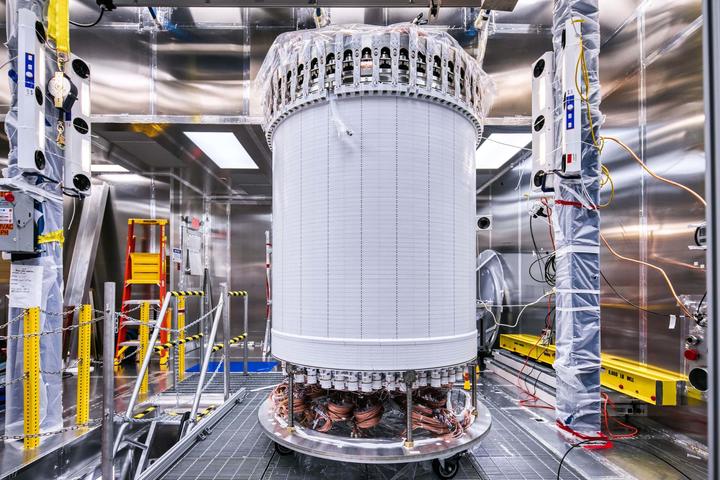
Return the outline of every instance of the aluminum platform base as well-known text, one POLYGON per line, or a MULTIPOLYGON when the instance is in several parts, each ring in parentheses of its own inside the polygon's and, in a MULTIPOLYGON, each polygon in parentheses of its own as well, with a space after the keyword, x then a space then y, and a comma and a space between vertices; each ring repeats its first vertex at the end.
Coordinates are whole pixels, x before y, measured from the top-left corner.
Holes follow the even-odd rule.
POLYGON ((258 409, 259 424, 264 433, 273 441, 282 446, 307 455, 328 460, 362 464, 389 464, 417 462, 439 458, 444 459, 469 450, 489 432, 492 422, 489 410, 481 402, 477 403, 477 414, 473 422, 461 437, 453 439, 424 438, 415 440, 413 448, 405 447, 402 440, 392 439, 346 438, 319 432, 298 426, 291 430, 287 428, 287 421, 276 416, 270 399, 266 399, 258 409))

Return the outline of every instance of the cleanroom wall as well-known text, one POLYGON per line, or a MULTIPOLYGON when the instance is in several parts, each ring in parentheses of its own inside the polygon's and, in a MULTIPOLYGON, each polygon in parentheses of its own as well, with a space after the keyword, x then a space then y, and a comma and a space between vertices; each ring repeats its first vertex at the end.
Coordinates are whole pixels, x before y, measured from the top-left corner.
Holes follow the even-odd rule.
MULTIPOLYGON (((604 122, 601 134, 617 136, 631 147, 657 173, 686 185, 703 195, 705 163, 703 139, 702 36, 701 1, 668 3, 635 1, 634 9, 624 8, 625 19, 618 19, 617 1, 600 0, 601 41, 600 70, 604 122)), ((679 294, 697 302, 705 291, 705 252, 687 247, 694 245, 694 225, 704 221, 704 209, 693 197, 651 177, 621 149, 608 141, 600 159, 610 170, 615 185, 615 195, 611 205, 601 210, 603 235, 614 249, 626 256, 646 261, 664 268, 679 294)), ((685 372, 684 341, 690 320, 678 320, 673 323, 669 314, 680 314, 664 280, 656 271, 617 259, 604 246, 601 250, 601 271, 619 294, 652 312, 641 311, 630 305, 601 280, 602 351, 674 371, 685 372)), ((480 248, 493 248, 504 254, 509 267, 510 304, 520 304, 532 301, 542 294, 543 286, 528 277, 528 268, 535 258, 529 231, 528 199, 530 162, 521 160, 517 166, 486 186, 478 196, 478 212, 493 214, 493 230, 478 233, 480 248)), ((701 440, 705 438, 705 405, 689 398, 689 405, 650 409, 649 414, 676 429, 701 440)), ((547 312, 547 305, 542 304, 525 313, 519 331, 538 334, 547 312)), ((533 228, 540 248, 551 249, 546 222, 534 219, 533 228)), ((602 201, 607 202, 609 190, 606 186, 602 201)), ((511 309, 511 319, 519 309, 511 309)))

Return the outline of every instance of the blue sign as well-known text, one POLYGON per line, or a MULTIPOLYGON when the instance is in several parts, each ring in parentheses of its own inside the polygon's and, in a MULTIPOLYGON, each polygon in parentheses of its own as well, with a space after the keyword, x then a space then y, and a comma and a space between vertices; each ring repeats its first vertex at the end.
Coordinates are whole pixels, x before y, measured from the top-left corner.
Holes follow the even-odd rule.
POLYGON ((566 130, 570 130, 574 129, 575 122, 574 109, 574 95, 568 94, 565 101, 566 119, 566 130))
POLYGON ((30 53, 25 53, 25 75, 24 73, 25 81, 25 87, 30 89, 34 89, 35 85, 35 64, 34 62, 35 58, 34 54, 30 53))

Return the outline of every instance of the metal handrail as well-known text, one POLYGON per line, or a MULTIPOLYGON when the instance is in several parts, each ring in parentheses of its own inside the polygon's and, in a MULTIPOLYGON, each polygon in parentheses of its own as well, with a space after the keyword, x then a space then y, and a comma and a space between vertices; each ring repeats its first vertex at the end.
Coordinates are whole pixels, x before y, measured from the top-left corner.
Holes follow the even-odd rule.
MULTIPOLYGON (((149 366, 154 349, 148 348, 142 361, 141 367, 138 373, 131 397, 124 417, 130 420, 139 394, 143 378, 149 366)), ((117 454, 123 437, 129 423, 126 422, 121 425, 113 447, 113 456, 117 454)), ((160 312, 157 318, 161 319, 165 318, 172 295, 168 291, 163 301, 160 312)), ((155 345, 159 336, 161 323, 159 319, 155 323, 151 337, 149 341, 149 345, 155 345)))
MULTIPOLYGON (((199 404, 210 359, 213 352, 212 345, 214 344, 220 319, 222 315, 223 308, 227 291, 225 286, 216 307, 217 309, 213 322, 210 335, 208 339, 208 346, 205 350, 202 365, 198 382, 192 405, 189 422, 194 426, 197 421, 196 417, 199 404)), ((193 427, 187 429, 186 434, 192 431, 193 427)), ((227 331, 224 335, 227 336, 227 331)))

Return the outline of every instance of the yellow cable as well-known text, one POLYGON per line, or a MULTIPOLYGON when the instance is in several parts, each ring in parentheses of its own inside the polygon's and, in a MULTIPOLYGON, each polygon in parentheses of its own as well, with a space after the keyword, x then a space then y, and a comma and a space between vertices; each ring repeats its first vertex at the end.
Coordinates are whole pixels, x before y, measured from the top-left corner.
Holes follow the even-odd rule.
POLYGON ((614 199, 615 191, 614 183, 610 174, 609 169, 605 165, 601 165, 601 172, 605 175, 605 179, 600 182, 601 187, 609 183, 611 188, 610 192, 610 196, 607 202, 599 205, 600 208, 604 208, 610 205, 614 199))
MULTIPOLYGON (((705 199, 695 191, 684 185, 673 181, 654 173, 628 146, 616 137, 606 136, 601 137, 599 143, 595 137, 588 95, 584 96, 580 87, 577 82, 577 77, 578 67, 581 67, 583 78, 583 83, 585 87, 585 91, 589 93, 589 74, 585 59, 585 50, 581 32, 579 34, 581 43, 580 53, 576 67, 575 79, 576 81, 576 88, 582 101, 586 102, 586 110, 591 133, 594 145, 601 153, 606 140, 612 141, 624 148, 642 167, 648 173, 655 178, 676 187, 684 190, 694 196, 703 206, 707 205, 705 199)), ((574 23, 582 23, 582 20, 574 20, 574 23)), ((614 185, 611 194, 611 198, 614 194, 614 185)))
MULTIPOLYGON (((627 145, 617 138, 609 136, 602 136, 599 143, 595 135, 590 107, 589 98, 583 95, 582 90, 577 82, 578 67, 582 69, 583 82, 586 92, 589 92, 590 81, 585 56, 585 49, 581 33, 579 33, 581 43, 579 59, 576 65, 575 82, 581 100, 586 103, 586 110, 593 143, 600 153, 603 149, 605 140, 613 141, 625 149, 642 168, 654 178, 686 191, 695 197, 703 206, 707 205, 705 199, 696 192, 685 185, 673 181, 654 173, 627 145)), ((679 298, 669 277, 661 267, 646 262, 621 255, 611 247, 601 232, 600 238, 611 253, 619 259, 647 266, 659 272, 663 277, 672 295, 680 308, 690 319, 694 316, 687 308, 679 298)), ((614 183, 606 166, 602 165, 602 173, 606 175, 607 181, 600 184, 610 183, 611 187, 610 199, 599 207, 606 207, 611 203, 614 197, 614 183)), ((574 23, 582 23, 582 20, 574 20, 574 23)))
POLYGON ((616 137, 607 136, 601 138, 614 142, 626 150, 636 162, 640 164, 643 169, 650 175, 659 180, 686 191, 693 196, 705 207, 707 204, 704 198, 692 189, 684 185, 656 174, 642 161, 632 149, 616 137))
POLYGON ((679 298, 670 279, 666 273, 662 268, 650 263, 624 256, 620 254, 612 248, 602 233, 601 232, 600 237, 605 245, 611 253, 619 259, 638 264, 641 264, 656 270, 662 275, 672 295, 680 308, 687 317, 692 318, 695 316, 684 306, 684 304, 679 298))

